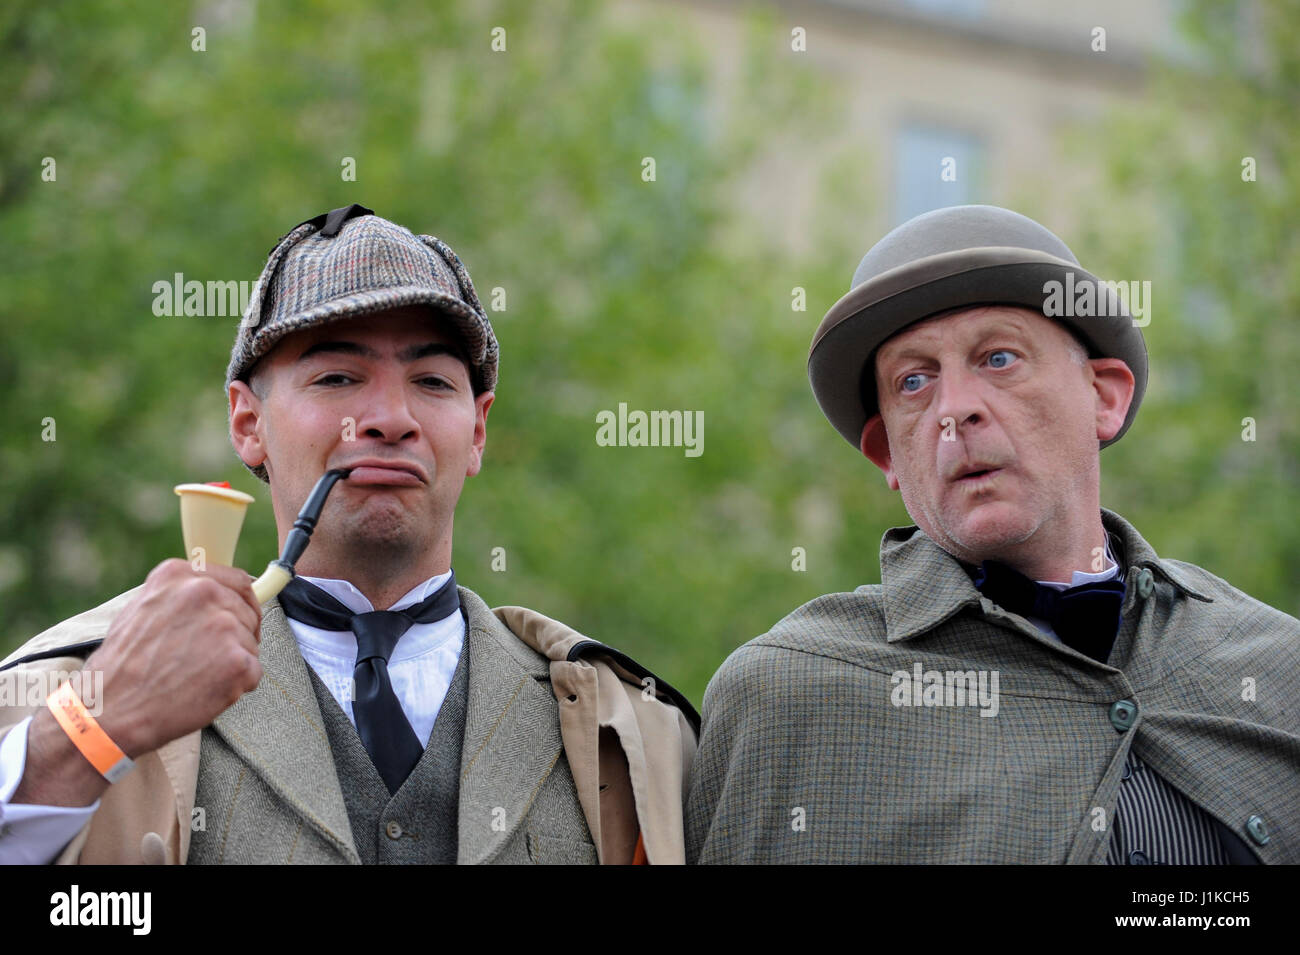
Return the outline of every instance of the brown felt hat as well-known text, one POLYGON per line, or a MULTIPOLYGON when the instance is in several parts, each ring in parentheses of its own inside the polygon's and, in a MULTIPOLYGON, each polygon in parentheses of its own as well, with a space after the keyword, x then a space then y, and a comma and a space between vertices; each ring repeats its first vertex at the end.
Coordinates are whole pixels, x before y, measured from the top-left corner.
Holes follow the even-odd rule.
POLYGON ((1091 357, 1117 357, 1127 364, 1135 377, 1135 392, 1124 423, 1115 437, 1101 443, 1102 448, 1118 440, 1130 428, 1147 387, 1148 363, 1144 338, 1113 286, 1084 270, 1068 247, 1043 225, 1010 210, 982 204, 943 208, 917 216, 891 231, 868 251, 855 272, 850 291, 830 308, 813 337, 807 368, 814 395, 829 422, 856 449, 867 420, 878 412, 874 379, 874 352, 884 341, 911 324, 952 309, 997 304, 1022 306, 1042 312, 1050 300, 1048 283, 1059 282, 1062 290, 1048 316, 1061 323, 1083 343, 1091 357), (1072 292, 1081 293, 1077 301, 1094 303, 1091 309, 1075 310, 1072 292))

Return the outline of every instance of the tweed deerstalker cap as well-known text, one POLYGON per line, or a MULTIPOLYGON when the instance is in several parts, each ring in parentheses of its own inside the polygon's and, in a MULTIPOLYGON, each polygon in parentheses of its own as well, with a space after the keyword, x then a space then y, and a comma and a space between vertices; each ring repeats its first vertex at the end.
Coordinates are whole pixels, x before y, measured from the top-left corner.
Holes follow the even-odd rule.
MULTIPOLYGON (((467 270, 450 247, 431 235, 417 235, 355 203, 299 223, 276 243, 254 287, 236 336, 226 376, 226 388, 235 380, 246 381, 256 363, 288 334, 339 319, 351 318, 402 306, 425 304, 449 318, 459 335, 467 356, 474 393, 496 390, 499 350, 491 324, 478 298, 467 270)), ((264 466, 248 469, 263 482, 270 482, 264 466)))

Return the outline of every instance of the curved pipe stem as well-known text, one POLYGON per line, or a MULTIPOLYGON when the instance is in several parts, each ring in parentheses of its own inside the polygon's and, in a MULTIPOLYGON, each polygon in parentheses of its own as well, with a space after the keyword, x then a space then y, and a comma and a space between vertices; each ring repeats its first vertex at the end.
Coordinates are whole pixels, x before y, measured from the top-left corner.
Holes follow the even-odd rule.
POLYGON ((264 572, 252 585, 255 596, 259 603, 264 603, 277 595, 294 576, 294 566, 305 550, 318 521, 325 502, 335 483, 351 474, 349 469, 334 469, 327 472, 319 479, 299 513, 290 532, 287 537, 279 558, 270 562, 264 572))

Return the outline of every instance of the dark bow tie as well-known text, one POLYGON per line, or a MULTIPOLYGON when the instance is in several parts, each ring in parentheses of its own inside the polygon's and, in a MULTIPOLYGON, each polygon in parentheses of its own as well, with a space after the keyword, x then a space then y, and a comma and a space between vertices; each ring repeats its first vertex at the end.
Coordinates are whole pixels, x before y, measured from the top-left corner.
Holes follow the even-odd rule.
POLYGON ((974 577, 974 585, 990 600, 1004 609, 1023 616, 1046 620, 1063 643, 1101 662, 1107 662, 1117 633, 1126 584, 1116 579, 1086 584, 1061 591, 1038 583, 1000 562, 984 560, 974 577))
POLYGON ((454 572, 445 584, 419 604, 396 611, 355 612, 317 586, 295 576, 278 596, 287 616, 308 625, 330 631, 353 631, 359 646, 354 671, 355 696, 352 707, 359 737, 391 793, 395 793, 421 758, 424 748, 408 721, 393 690, 388 671, 388 661, 399 639, 413 623, 433 623, 451 615, 460 607, 454 572))
POLYGON ((280 600, 288 617, 320 629, 334 631, 354 631, 353 622, 356 618, 383 615, 406 618, 403 631, 414 623, 432 623, 445 618, 459 609, 459 595, 453 571, 449 579, 439 589, 419 603, 394 611, 373 611, 360 614, 352 610, 325 591, 300 577, 293 578, 282 592, 280 600))

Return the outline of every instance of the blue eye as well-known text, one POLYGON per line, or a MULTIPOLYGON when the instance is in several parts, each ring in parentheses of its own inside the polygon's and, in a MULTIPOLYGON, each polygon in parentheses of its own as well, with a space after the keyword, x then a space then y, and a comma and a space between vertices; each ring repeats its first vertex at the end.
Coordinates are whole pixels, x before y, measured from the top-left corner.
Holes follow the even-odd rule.
POLYGON ((1007 350, 999 350, 992 353, 989 357, 989 364, 995 368, 1005 368, 1017 357, 1011 352, 1007 350), (999 361, 999 356, 1006 356, 1005 361, 999 361))
POLYGON ((922 386, 923 380, 926 376, 918 373, 914 373, 906 376, 902 380, 902 390, 905 392, 914 392, 922 386), (909 386, 909 382, 915 382, 914 386, 909 386))

